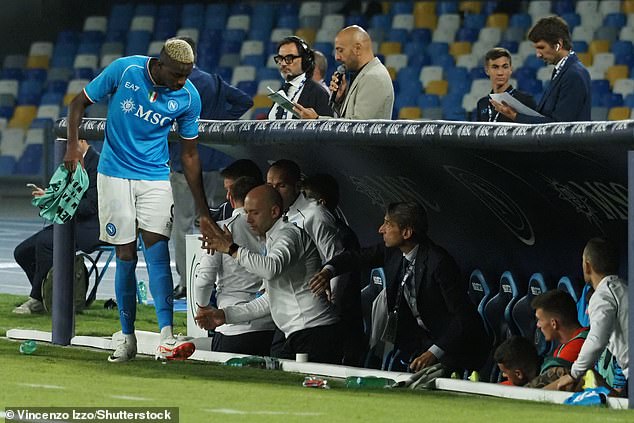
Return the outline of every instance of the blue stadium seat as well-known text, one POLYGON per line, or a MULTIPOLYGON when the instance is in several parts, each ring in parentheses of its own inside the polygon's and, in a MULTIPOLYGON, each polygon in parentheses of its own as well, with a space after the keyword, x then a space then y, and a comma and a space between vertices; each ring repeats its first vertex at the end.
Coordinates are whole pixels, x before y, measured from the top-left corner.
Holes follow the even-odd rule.
MULTIPOLYGON (((253 31, 266 31, 270 34, 274 25, 274 17, 270 15, 256 15, 251 18, 250 25, 250 34, 252 30, 253 31)), ((269 37, 259 38, 255 38, 251 35, 250 39, 257 39, 261 40, 269 37)))
MULTIPOLYGON (((252 15, 252 10, 250 5, 246 3, 240 2, 234 2, 231 6, 230 10, 229 15, 252 15)), ((294 14, 297 14, 297 8, 295 5, 294 10, 294 14)), ((289 11, 293 10, 293 4, 290 9, 285 9, 289 11)))
POLYGON ((204 17, 206 10, 204 3, 186 3, 182 5, 182 10, 181 17, 183 18, 188 15, 191 16, 200 16, 204 17))
POLYGON ((544 66, 544 60, 540 59, 534 55, 529 55, 531 56, 526 57, 523 66, 526 67, 532 67, 530 68, 538 69, 544 66))
POLYGON ((527 13, 516 13, 510 17, 509 22, 509 27, 515 27, 519 28, 526 29, 530 28, 532 24, 532 17, 527 13))
POLYGON ((0 176, 4 176, 13 175, 16 162, 16 161, 15 157, 6 155, 0 155, 0 176))
POLYGON ((556 14, 560 16, 569 13, 574 12, 575 6, 572 1, 566 0, 551 1, 552 6, 552 10, 554 14, 556 14))
POLYGON ((517 41, 508 40, 504 40, 499 43, 499 46, 508 50, 513 54, 515 54, 518 52, 519 44, 517 41))
POLYGON ((632 108, 634 108, 634 94, 628 94, 624 100, 624 106, 632 108))
MULTIPOLYGON (((227 3, 211 3, 213 4, 208 4, 206 10, 205 14, 206 20, 209 20, 210 18, 217 17, 223 18, 225 21, 229 13, 229 7, 227 3)), ((224 24, 223 27, 224 29, 224 24)))
POLYGON ((114 31, 128 31, 134 12, 134 3, 116 3, 112 5, 109 17, 108 16, 107 32, 114 31))
POLYGON ((157 12, 157 7, 155 4, 151 3, 140 3, 136 5, 136 6, 134 14, 136 16, 155 16, 157 12))
MULTIPOLYGON (((204 28, 206 23, 204 14, 193 14, 183 13, 181 16, 181 28, 194 28, 200 30, 204 28)), ((183 5, 187 7, 187 4, 183 5)))
POLYGON ((368 23, 366 18, 362 15, 358 14, 351 14, 345 17, 345 26, 357 25, 366 28, 368 27, 368 23))
POLYGON ((531 304, 533 298, 549 290, 542 274, 537 272, 529 278, 528 289, 525 295, 517 301, 512 310, 512 318, 518 330, 520 335, 531 341, 534 341, 539 355, 544 355, 550 348, 543 335, 536 325, 535 311, 532 309, 531 304))
POLYGON ((240 43, 240 48, 243 41, 244 41, 246 37, 246 33, 244 30, 238 29, 228 29, 223 32, 223 41, 226 42, 231 42, 240 43))
MULTIPOLYGON (((226 81, 231 81, 231 79, 233 74, 233 70, 232 68, 224 67, 218 67, 215 69, 215 73, 219 75, 220 77, 226 81)), ((279 72, 278 75, 279 77, 279 72)))
POLYGON ((330 60, 332 57, 332 52, 334 51, 334 47, 332 43, 330 42, 316 42, 313 46, 314 49, 320 51, 325 54, 328 59, 329 62, 334 62, 334 60, 330 60))
POLYGON ((18 92, 17 101, 17 105, 39 105, 42 93, 43 82, 36 80, 23 80, 20 84, 18 92))
POLYGON ((418 107, 422 109, 430 108, 435 107, 440 107, 440 100, 439 96, 432 94, 420 94, 418 98, 418 107))
POLYGON ((52 119, 48 118, 34 118, 29 127, 31 129, 35 128, 52 129, 53 121, 52 119))
POLYGON ((169 17, 177 21, 178 21, 181 15, 181 11, 182 9, 180 4, 161 4, 158 9, 156 16, 157 19, 166 18, 164 17, 169 17))
POLYGON ((299 19, 297 15, 282 15, 278 17, 278 19, 276 27, 279 28, 287 28, 295 30, 295 29, 299 28, 299 19))
POLYGON ((602 106, 603 96, 610 92, 610 88, 609 81, 605 79, 591 81, 592 93, 592 106, 602 106))
POLYGON ((385 15, 382 14, 378 15, 374 15, 371 19, 370 24, 370 28, 380 28, 387 32, 391 29, 391 23, 392 17, 389 15, 385 15))
POLYGON ((142 55, 146 54, 152 37, 151 33, 147 31, 135 31, 137 30, 128 32, 127 43, 125 50, 125 56, 136 55, 140 54, 142 55))
MULTIPOLYGON (((102 43, 98 42, 83 42, 81 43, 80 43, 77 49, 77 54, 92 54, 99 55, 101 49, 102 43)), ((113 41, 115 40, 110 40, 113 41)))
POLYGON ((573 299, 577 303, 580 297, 582 288, 580 283, 575 283, 571 278, 567 276, 562 276, 557 285, 557 289, 561 290, 568 293, 573 299))
MULTIPOLYGON (((127 34, 127 30, 109 30, 106 34, 104 40, 104 42, 116 42, 125 43, 126 38, 127 34)), ((99 52, 95 53, 96 54, 99 52)))
POLYGON ((611 44, 611 50, 617 60, 618 60, 619 56, 623 56, 630 55, 634 54, 634 46, 632 42, 623 40, 618 40, 611 44))
POLYGON ((65 30, 58 32, 58 34, 56 40, 56 45, 59 44, 72 44, 76 45, 77 44, 79 40, 79 36, 77 32, 72 30, 65 30))
POLYGON ((392 2, 391 5, 390 12, 392 15, 401 14, 412 14, 413 12, 413 2, 409 1, 401 1, 397 2, 392 2))
POLYGON ((24 72, 22 69, 16 68, 3 68, 1 71, 0 75, 0 79, 14 79, 19 81, 23 79, 24 77, 24 72))
POLYGON ((43 145, 39 144, 28 144, 26 147, 22 155, 15 165, 13 173, 23 175, 37 175, 41 173, 43 156, 43 145))
POLYGON ((40 102, 41 105, 59 105, 62 101, 64 96, 64 92, 47 92, 42 95, 40 102))
POLYGON ((364 326, 364 331, 368 337, 371 333, 372 327, 372 321, 371 317, 372 311, 372 304, 377 296, 386 285, 386 277, 383 268, 376 268, 371 270, 369 284, 364 287, 361 291, 361 298, 363 322, 364 326))
POLYGON ((589 47, 587 42, 585 41, 580 40, 578 41, 573 41, 573 50, 578 53, 583 53, 588 52, 589 47))
POLYGON ((221 55, 224 54, 238 54, 240 51, 242 45, 242 41, 223 40, 220 51, 221 55))
POLYGON ((178 30, 178 20, 175 20, 170 17, 162 17, 155 20, 153 39, 157 40, 161 40, 169 38, 175 36, 178 30))
POLYGON ((443 1, 437 2, 436 9, 436 14, 439 16, 443 14, 451 14, 458 13, 458 1, 452 0, 445 0, 447 1, 443 1))
POLYGON ((427 54, 431 57, 433 58, 434 56, 445 55, 449 54, 449 48, 448 43, 442 42, 431 42, 427 47, 427 54))
POLYGON ((627 65, 629 69, 630 69, 634 68, 634 53, 630 54, 624 54, 616 55, 615 53, 615 64, 618 65, 627 65))
POLYGON ((613 27, 619 29, 627 25, 627 16, 622 13, 611 13, 604 17, 603 25, 607 27, 613 27))
POLYGON ((464 16, 462 26, 465 28, 470 28, 479 30, 485 26, 487 17, 482 14, 478 14, 466 13, 464 16))
MULTIPOLYGON (((272 18, 274 18, 278 12, 278 5, 272 2, 256 2, 253 6, 251 15, 252 19, 258 16, 266 16, 272 18)), ((298 14, 297 10, 294 14, 298 14)), ((293 15, 293 12, 289 13, 293 15)))
POLYGON ((410 38, 411 42, 417 43, 419 44, 426 45, 430 43, 432 39, 432 33, 430 29, 424 28, 414 28, 410 33, 410 38))
POLYGON ((506 271, 500 279, 500 283, 498 291, 485 305, 484 310, 487 322, 491 325, 494 337, 494 345, 498 346, 513 333, 505 316, 505 311, 508 309, 510 304, 514 305, 513 301, 514 297, 513 288, 508 277, 504 276, 511 273, 506 271))
POLYGON ((405 29, 392 29, 388 31, 386 41, 392 41, 399 42, 403 45, 408 42, 409 35, 408 31, 405 29))
POLYGON ((431 64, 435 66, 441 66, 444 72, 448 71, 448 70, 454 68, 455 64, 453 56, 449 54, 441 54, 437 55, 431 55, 431 64))
POLYGON ((242 61, 242 65, 246 65, 253 66, 257 68, 264 67, 266 63, 266 59, 265 59, 264 55, 248 55, 243 57, 242 61))
POLYGON ((519 68, 513 70, 513 77, 517 79, 519 81, 523 79, 531 79, 535 80, 536 78, 536 71, 534 68, 528 67, 519 67, 519 68))
POLYGON ((469 72, 470 75, 472 80, 479 79, 488 79, 488 77, 485 72, 482 66, 477 66, 472 69, 469 72))
POLYGON ((562 20, 563 18, 569 26, 571 33, 573 29, 573 28, 580 25, 581 23, 581 19, 580 15, 574 12, 570 12, 562 15, 561 16, 562 20))
POLYGON ((464 27, 458 29, 456 36, 456 41, 466 41, 473 42, 477 41, 479 35, 480 29, 464 27))
POLYGON ((448 110, 461 107, 464 93, 450 93, 441 98, 441 103, 443 110, 447 109, 448 110))
POLYGON ((399 85, 407 84, 411 81, 418 81, 419 77, 420 70, 416 68, 411 66, 407 66, 400 69, 397 75, 397 80, 399 83, 399 85))
POLYGON ((484 310, 486 305, 495 293, 480 269, 475 269, 471 274, 469 280, 468 295, 472 302, 477 308, 477 310, 484 322, 488 334, 493 337, 492 329, 487 321, 484 310))
MULTIPOLYGON (((616 107, 620 107, 624 105, 624 102, 622 94, 609 92, 602 95, 600 101, 600 106, 609 108, 616 107)), ((593 91, 593 98, 595 94, 593 91)))
POLYGON ((89 68, 77 68, 73 69, 73 78, 76 79, 84 79, 91 80, 93 79, 95 75, 93 69, 89 68))

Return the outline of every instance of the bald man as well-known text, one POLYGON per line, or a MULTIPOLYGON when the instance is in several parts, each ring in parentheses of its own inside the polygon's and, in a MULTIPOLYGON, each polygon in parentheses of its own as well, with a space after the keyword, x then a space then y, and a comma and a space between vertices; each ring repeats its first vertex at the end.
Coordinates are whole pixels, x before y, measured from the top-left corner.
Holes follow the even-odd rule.
POLYGON ((310 291, 308 282, 313 274, 320 269, 321 259, 316 247, 307 234, 295 225, 282 219, 283 211, 283 199, 272 186, 261 185, 248 192, 244 204, 248 225, 257 234, 265 238, 265 254, 259 254, 235 243, 231 232, 225 227, 223 232, 208 222, 201 224, 201 231, 207 246, 221 253, 228 254, 249 272, 264 279, 265 294, 250 302, 218 309, 200 309, 196 319, 200 326, 209 330, 226 323, 240 323, 263 317, 270 313, 277 327, 284 333, 286 340, 281 352, 281 358, 295 359, 295 353, 308 353, 308 361, 341 364, 341 342, 338 319, 335 309, 324 294, 316 296, 310 291))
POLYGON ((201 171, 196 143, 201 102, 197 90, 187 78, 192 71, 194 63, 194 53, 186 41, 177 39, 166 40, 158 58, 139 56, 123 57, 110 64, 73 99, 69 107, 67 146, 64 163, 69 171, 74 171, 78 163, 83 161, 78 145, 78 128, 86 107, 111 95, 103 149, 98 167, 97 184, 99 205, 100 240, 115 245, 116 258, 115 289, 122 331, 117 347, 108 360, 112 362, 125 362, 135 357, 137 350, 134 327, 136 308, 136 295, 137 233, 141 234, 145 248, 144 254, 149 275, 151 293, 154 300, 161 335, 156 355, 160 359, 185 359, 194 352, 194 343, 173 336, 173 321, 172 280, 168 243, 172 227, 172 194, 169 177, 167 136, 173 123, 177 123, 182 142, 181 158, 186 178, 195 200, 201 221, 211 222, 201 179, 201 171))
MULTIPOLYGON (((394 91, 391 78, 385 66, 375 57, 370 36, 363 28, 354 25, 342 29, 335 38, 335 59, 346 67, 350 74, 350 81, 345 74, 339 78, 335 73, 330 84, 330 91, 336 95, 333 103, 333 107, 336 117, 365 120, 374 119, 391 119, 394 100, 394 91)), ((296 105, 296 110, 302 118, 308 119, 322 118, 314 110, 305 108, 300 105, 296 105)))

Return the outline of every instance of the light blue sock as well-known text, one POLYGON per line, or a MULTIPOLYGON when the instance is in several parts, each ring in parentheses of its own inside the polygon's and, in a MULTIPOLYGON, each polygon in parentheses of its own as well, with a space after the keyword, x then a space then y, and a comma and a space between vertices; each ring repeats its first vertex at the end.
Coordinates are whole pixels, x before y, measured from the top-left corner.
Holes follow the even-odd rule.
POLYGON ((134 334, 134 326, 136 314, 136 299, 135 272, 137 260, 131 261, 122 260, 116 257, 115 288, 116 298, 118 306, 122 331, 126 335, 134 334))
POLYGON ((162 240, 157 242, 149 248, 145 248, 144 252, 149 278, 149 283, 150 291, 154 300, 155 308, 160 330, 164 327, 173 325, 173 283, 170 265, 170 260, 167 240, 162 240))

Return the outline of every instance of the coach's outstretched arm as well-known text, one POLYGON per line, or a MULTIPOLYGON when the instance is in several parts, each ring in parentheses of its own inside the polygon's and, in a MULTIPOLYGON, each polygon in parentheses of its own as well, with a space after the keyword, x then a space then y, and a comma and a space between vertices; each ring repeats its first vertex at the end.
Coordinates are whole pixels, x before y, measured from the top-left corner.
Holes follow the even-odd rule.
POLYGON ((63 161, 66 169, 72 172, 76 169, 77 162, 80 162, 83 169, 84 165, 83 160, 83 155, 79 147, 78 137, 79 127, 86 108, 92 104, 92 103, 82 90, 72 101, 69 106, 67 130, 67 146, 65 155, 63 161))

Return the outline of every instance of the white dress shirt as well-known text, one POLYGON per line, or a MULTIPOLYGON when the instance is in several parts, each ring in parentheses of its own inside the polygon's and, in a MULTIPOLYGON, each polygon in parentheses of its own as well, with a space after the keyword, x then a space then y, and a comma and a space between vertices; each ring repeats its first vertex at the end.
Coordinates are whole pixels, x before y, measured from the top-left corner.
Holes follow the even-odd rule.
MULTIPOLYGON (((215 284, 217 295, 218 308, 224 308, 232 305, 246 303, 256 298, 263 285, 262 278, 247 271, 231 256, 217 252, 212 255, 203 250, 199 253, 200 263, 196 270, 194 278, 195 296, 196 303, 200 305, 208 305, 215 284)), ((264 240, 260 240, 251 230, 246 222, 244 208, 238 208, 233 211, 232 218, 217 222, 220 228, 228 227, 233 236, 234 242, 246 249, 261 254, 265 249, 264 240)), ((256 331, 275 330, 270 314, 241 324, 226 324, 219 327, 215 330, 225 335, 236 335, 256 331)))
MULTIPOLYGON (((290 101, 296 103, 300 96, 304 86, 306 79, 306 74, 302 73, 294 78, 289 82, 290 86, 286 95, 290 101)), ((276 103, 274 103, 270 111, 268 116, 268 120, 276 120, 277 109, 281 107, 276 103)), ((283 119, 288 120, 293 118, 293 114, 287 111, 284 111, 283 119)))
POLYGON ((626 378, 628 378, 628 294, 627 285, 615 274, 602 279, 594 293, 590 298, 588 306, 588 311, 590 322, 590 329, 586 339, 582 346, 577 359, 573 364, 571 370, 571 375, 576 379, 582 376, 588 369, 592 368, 606 347, 614 355, 626 378))
POLYGON ((266 255, 255 253, 244 247, 238 248, 237 259, 239 264, 252 273, 264 278, 266 293, 247 304, 234 305, 224 308, 226 323, 236 323, 250 320, 270 313, 276 325, 287 337, 297 331, 314 327, 330 325, 339 321, 334 308, 323 295, 315 297, 309 287, 309 279, 320 270, 321 261, 315 245, 304 231, 292 224, 278 219, 266 234, 266 255))

